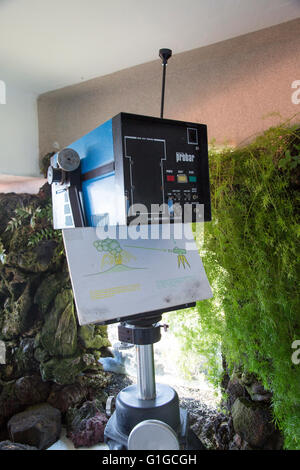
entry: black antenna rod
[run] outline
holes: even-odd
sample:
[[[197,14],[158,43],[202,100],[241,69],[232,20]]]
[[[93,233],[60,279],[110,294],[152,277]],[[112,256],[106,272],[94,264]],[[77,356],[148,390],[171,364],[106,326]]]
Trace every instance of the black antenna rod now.
[[[168,61],[168,60],[172,55],[172,50],[164,48],[159,50],[159,56],[162,60],[163,72],[162,81],[162,85],[161,104],[161,111],[160,118],[163,118],[164,108],[165,85],[166,75],[166,68]]]

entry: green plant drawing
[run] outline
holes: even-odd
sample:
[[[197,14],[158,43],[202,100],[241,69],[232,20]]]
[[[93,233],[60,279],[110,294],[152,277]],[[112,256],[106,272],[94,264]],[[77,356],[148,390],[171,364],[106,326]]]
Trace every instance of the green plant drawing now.
[[[136,260],[136,257],[126,250],[122,248],[118,240],[107,237],[106,239],[93,241],[93,246],[102,254],[101,265],[100,264],[101,273],[108,272],[119,272],[127,270],[141,269],[145,269],[147,268],[135,267],[131,267],[126,264],[132,260]],[[191,267],[186,256],[187,252],[186,249],[180,248],[176,246],[172,249],[165,249],[150,247],[123,245],[127,248],[134,249],[139,249],[171,253],[177,255],[177,265],[179,269],[181,266],[185,269]],[[100,273],[96,273],[94,274],[88,274],[87,276],[95,275]]]
[[[101,265],[101,272],[118,272],[126,270],[139,269],[144,269],[142,268],[136,268],[128,266],[124,264],[136,259],[132,254],[122,248],[120,244],[117,240],[108,237],[103,240],[96,240],[93,244],[97,251],[102,254]],[[107,269],[103,271],[104,268],[108,268]]]

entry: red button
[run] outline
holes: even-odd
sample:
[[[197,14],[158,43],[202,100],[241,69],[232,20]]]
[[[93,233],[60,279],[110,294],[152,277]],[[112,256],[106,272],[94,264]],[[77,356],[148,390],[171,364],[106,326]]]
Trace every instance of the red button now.
[[[167,175],[167,181],[175,181],[175,175]]]

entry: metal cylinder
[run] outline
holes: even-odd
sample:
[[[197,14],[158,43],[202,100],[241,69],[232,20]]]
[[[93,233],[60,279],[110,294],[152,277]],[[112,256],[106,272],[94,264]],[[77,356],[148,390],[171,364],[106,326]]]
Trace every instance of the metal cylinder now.
[[[156,397],[155,376],[154,360],[153,347],[153,343],[148,345],[136,345],[137,369],[137,378],[138,398],[145,400],[152,400]]]

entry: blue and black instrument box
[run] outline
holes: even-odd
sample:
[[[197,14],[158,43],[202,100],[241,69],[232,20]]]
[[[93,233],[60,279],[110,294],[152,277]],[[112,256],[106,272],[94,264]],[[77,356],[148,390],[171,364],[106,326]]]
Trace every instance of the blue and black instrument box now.
[[[193,123],[124,113],[120,113],[67,147],[76,152],[80,159],[79,167],[73,172],[60,171],[59,160],[59,152],[53,156],[51,162],[53,170],[62,173],[52,183],[54,223],[55,228],[65,228],[79,226],[116,225],[127,225],[139,213],[146,224],[168,221],[172,222],[188,220],[178,220],[184,212],[184,207],[188,207],[193,221],[207,221],[211,219],[208,163],[207,128],[204,124]]]

